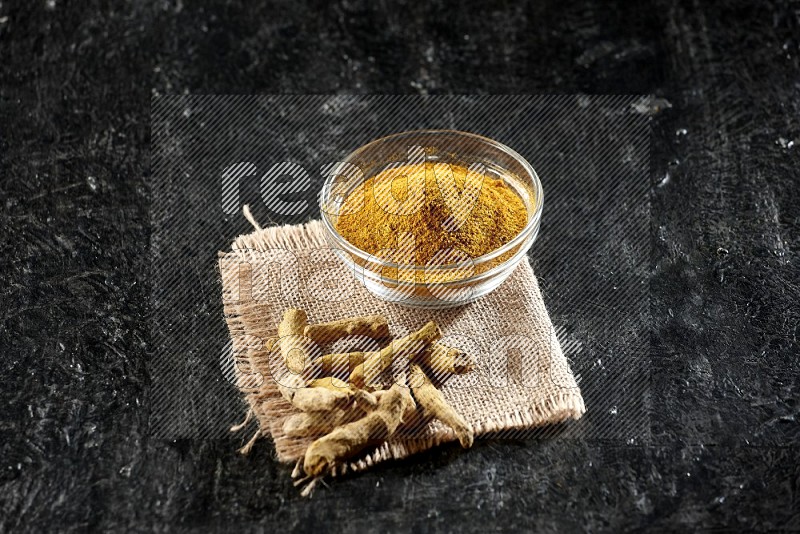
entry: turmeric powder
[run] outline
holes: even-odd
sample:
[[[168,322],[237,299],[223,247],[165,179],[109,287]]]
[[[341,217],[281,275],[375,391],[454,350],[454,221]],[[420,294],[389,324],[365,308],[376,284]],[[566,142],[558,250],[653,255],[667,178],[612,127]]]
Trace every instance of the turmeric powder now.
[[[438,251],[456,250],[473,260],[499,248],[510,241],[521,232],[527,223],[528,213],[522,198],[503,180],[489,177],[471,168],[428,161],[387,169],[368,179],[361,186],[346,197],[335,226],[344,239],[358,248],[370,254],[381,256],[381,251],[408,246],[403,236],[413,235],[412,257],[392,261],[406,265],[417,265],[453,263],[435,258]]]

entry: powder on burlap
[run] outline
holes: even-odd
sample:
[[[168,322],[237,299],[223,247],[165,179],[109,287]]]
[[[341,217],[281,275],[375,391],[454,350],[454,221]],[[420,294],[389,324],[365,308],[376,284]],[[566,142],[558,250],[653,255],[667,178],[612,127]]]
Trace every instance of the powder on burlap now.
[[[306,309],[311,324],[349,317],[378,314],[386,316],[395,339],[417,329],[430,320],[438,322],[444,334],[443,343],[466,350],[476,360],[476,369],[467,375],[450,377],[440,387],[445,398],[474,428],[476,436],[494,431],[511,438],[514,431],[578,418],[586,411],[580,391],[557,339],[529,261],[525,258],[499,289],[473,303],[448,310],[423,310],[406,308],[379,300],[362,286],[328,247],[319,220],[302,225],[267,228],[236,238],[230,253],[220,253],[219,262],[223,289],[224,311],[232,339],[237,384],[259,423],[261,436],[268,433],[273,437],[279,461],[292,462],[302,458],[311,438],[288,438],[281,429],[286,418],[298,412],[277,392],[276,379],[288,386],[294,377],[288,377],[279,354],[266,349],[267,340],[276,336],[278,324],[286,307]],[[401,458],[456,438],[452,430],[435,420],[410,435],[401,432],[380,447],[340,468],[339,472],[359,470],[386,459]],[[376,350],[380,347],[340,343],[320,348],[324,353],[351,350]],[[396,377],[403,372],[397,364]]]

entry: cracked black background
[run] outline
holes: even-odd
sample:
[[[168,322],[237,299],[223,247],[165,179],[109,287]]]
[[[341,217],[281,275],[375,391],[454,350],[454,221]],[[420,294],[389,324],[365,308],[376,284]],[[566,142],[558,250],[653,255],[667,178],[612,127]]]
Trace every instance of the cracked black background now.
[[[536,528],[540,530],[679,529],[683,528],[800,529],[798,305],[800,279],[796,255],[800,242],[800,4],[786,1],[701,3],[697,1],[479,3],[289,2],[117,2],[48,0],[25,2],[0,2],[0,300],[2,304],[0,416],[0,528],[7,531],[164,530],[171,528],[449,531]],[[652,149],[652,443],[646,446],[583,441],[481,442],[467,455],[450,445],[337,482],[308,501],[301,500],[268,442],[262,440],[248,459],[234,453],[241,440],[163,442],[149,438],[148,303],[149,106],[152,94],[183,93],[350,93],[652,93],[665,101],[654,110]]]

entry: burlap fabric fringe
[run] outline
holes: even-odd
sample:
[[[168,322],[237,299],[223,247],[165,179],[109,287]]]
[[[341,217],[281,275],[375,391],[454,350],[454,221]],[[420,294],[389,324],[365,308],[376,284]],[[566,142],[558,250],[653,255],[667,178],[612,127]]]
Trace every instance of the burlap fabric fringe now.
[[[272,435],[279,461],[292,463],[302,458],[311,439],[286,437],[282,429],[285,419],[297,412],[277,391],[276,378],[287,384],[278,355],[268,350],[265,341],[276,336],[279,321],[286,307],[306,309],[311,323],[363,315],[382,314],[388,318],[394,336],[401,336],[434,319],[444,332],[444,343],[462,348],[474,356],[478,367],[471,374],[449,378],[441,387],[445,399],[474,426],[476,437],[493,431],[511,437],[514,431],[580,418],[585,411],[583,398],[557,339],[530,264],[525,259],[503,285],[475,303],[448,310],[419,310],[405,308],[379,300],[358,283],[329,248],[318,220],[306,224],[260,229],[236,239],[231,252],[219,254],[225,315],[232,340],[236,382],[250,408],[246,418],[255,417],[260,428],[243,449],[247,452],[259,436]],[[386,459],[399,459],[456,438],[451,429],[434,420],[422,430],[410,435],[400,432],[392,440],[339,468],[337,475],[350,470],[361,470]],[[320,348],[326,352],[366,349],[340,342],[336,346]]]

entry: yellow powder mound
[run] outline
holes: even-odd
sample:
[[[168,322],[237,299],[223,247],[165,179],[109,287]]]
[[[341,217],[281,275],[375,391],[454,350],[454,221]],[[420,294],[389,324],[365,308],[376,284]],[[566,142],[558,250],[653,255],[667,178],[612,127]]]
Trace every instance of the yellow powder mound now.
[[[338,231],[346,240],[360,249],[377,256],[392,260],[385,251],[389,249],[409,249],[413,246],[413,263],[418,265],[450,263],[468,258],[474,259],[498,249],[519,234],[527,223],[527,212],[523,201],[515,191],[503,181],[460,166],[426,162],[385,170],[368,180],[346,198],[336,225]],[[400,262],[396,256],[392,261],[409,264],[407,253]],[[434,258],[438,251],[458,250],[456,254],[445,252]]]

